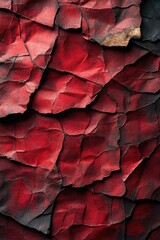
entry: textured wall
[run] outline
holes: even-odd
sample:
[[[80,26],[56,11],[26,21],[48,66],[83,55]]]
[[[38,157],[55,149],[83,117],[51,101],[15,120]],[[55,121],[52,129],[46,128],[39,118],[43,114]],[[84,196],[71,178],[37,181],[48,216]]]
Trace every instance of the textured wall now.
[[[160,240],[160,93],[160,1],[152,0],[77,0],[0,0],[0,7],[0,240]]]

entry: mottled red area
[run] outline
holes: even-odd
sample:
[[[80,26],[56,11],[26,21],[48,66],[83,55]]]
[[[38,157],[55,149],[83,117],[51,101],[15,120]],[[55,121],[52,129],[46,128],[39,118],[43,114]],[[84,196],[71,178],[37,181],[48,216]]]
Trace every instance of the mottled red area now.
[[[117,122],[117,115],[113,116],[114,115],[104,114],[92,111],[87,113],[79,111],[77,112],[73,112],[72,114],[64,116],[60,119],[61,124],[64,130],[67,135],[64,141],[64,147],[61,153],[59,161],[58,166],[62,175],[64,185],[68,185],[71,184],[78,187],[86,185],[91,183],[96,180],[100,180],[107,176],[109,176],[111,172],[120,169],[119,163],[120,155],[120,151],[118,146],[119,134]],[[83,121],[80,120],[83,115]],[[108,126],[106,129],[106,125]]]
[[[160,163],[159,159],[160,153],[160,75],[159,68],[160,64],[159,37],[160,13],[160,1],[156,0],[148,1],[134,0],[38,0],[0,0],[0,7],[0,240],[133,240],[160,240]]]
[[[103,56],[103,51],[100,46],[94,43],[86,41],[83,37],[83,35],[79,33],[71,31],[66,31],[60,30],[58,38],[56,43],[55,50],[52,55],[51,61],[49,67],[57,70],[63,72],[67,72],[75,75],[88,81],[101,85],[103,85],[109,81],[110,77],[108,71],[105,66]]]
[[[64,134],[62,133],[62,129],[58,120],[53,118],[46,117],[35,114],[32,114],[26,118],[21,118],[20,120],[11,122],[3,120],[0,124],[0,139],[1,143],[0,148],[0,156],[4,156],[11,159],[30,166],[35,167],[41,167],[45,169],[50,170],[54,167],[63,144]]]
[[[135,199],[155,199],[159,200],[159,195],[155,196],[154,195],[155,191],[159,188],[160,170],[159,172],[160,166],[159,158],[160,154],[160,148],[158,147],[150,156],[150,157],[146,159],[133,171],[129,177],[126,182],[127,191],[126,195],[128,198]]]
[[[0,20],[1,24],[0,33],[0,62],[1,60],[0,69],[1,73],[0,74],[1,79],[0,88],[0,116],[3,117],[10,114],[15,113],[23,113],[26,109],[28,103],[30,99],[30,95],[34,92],[39,85],[43,72],[47,65],[50,58],[50,54],[54,45],[58,33],[56,29],[50,29],[38,24],[28,20],[18,17],[14,14],[6,11],[0,10]]]
[[[40,0],[33,0],[35,1],[29,0],[2,0],[0,3],[0,8],[4,8],[9,10],[21,16],[22,17],[24,17],[33,21],[47,26],[53,27],[54,23],[54,21],[58,8],[58,4],[57,0],[44,0],[46,1]]]
[[[35,1],[29,0],[23,0],[21,1],[17,0],[13,0],[12,3],[12,11],[18,14],[23,17],[30,19],[38,23],[48,26],[53,27],[54,25],[54,20],[58,9],[58,5],[57,0],[48,0],[42,1],[44,0],[33,0]]]
[[[92,106],[93,109],[103,112],[113,113],[117,112],[122,113],[126,112],[135,111],[151,104],[156,102],[160,95],[159,94],[147,93],[138,93],[133,91],[129,91],[127,88],[113,80],[111,80],[102,90],[98,95],[98,96]]]
[[[56,238],[61,239],[70,239],[72,229],[78,225],[77,230],[85,234],[85,227],[87,236],[90,233],[89,228],[98,228],[98,233],[100,229],[105,232],[103,227],[107,228],[106,229],[106,233],[111,231],[110,226],[115,224],[120,223],[129,215],[130,215],[125,208],[127,203],[122,199],[114,198],[110,198],[102,194],[94,194],[89,191],[73,190],[64,190],[58,197],[55,203],[55,211],[53,217],[52,223],[53,227],[53,231],[52,233]],[[123,231],[123,224],[120,224],[119,228]],[[115,232],[115,236],[117,236],[117,232]],[[87,230],[86,226],[88,228],[88,232]],[[88,237],[84,239],[89,239]]]
[[[138,60],[140,61],[144,61],[141,58],[147,54],[147,51],[141,48],[140,48],[133,44],[131,44],[126,48],[104,48],[104,57],[105,63],[107,67],[109,73],[112,78],[122,71],[126,66],[135,64]]]
[[[103,181],[98,181],[90,187],[90,190],[95,193],[102,193],[111,196],[120,197],[124,195],[126,190],[125,184],[123,180],[122,175],[120,172],[113,172],[109,177],[102,180]]]
[[[160,224],[160,220],[159,215],[160,207],[159,203],[153,202],[148,202],[144,203],[141,203],[136,207],[135,208],[132,215],[132,218],[128,220],[126,228],[126,234],[127,240],[131,239],[138,240],[147,239],[148,236],[150,232],[157,228]]]
[[[138,92],[142,92],[155,93],[159,91],[159,79],[160,75],[159,68],[160,58],[151,54],[147,54],[144,58],[138,61],[134,64],[130,66],[126,66],[123,71],[122,71],[115,76],[114,79],[121,84],[130,90],[132,90]]]
[[[0,201],[1,203],[0,208],[0,212],[15,219],[22,224],[36,229],[45,233],[47,233],[50,226],[51,215],[52,209],[52,204],[56,197],[59,192],[60,192],[62,183],[61,178],[57,171],[56,167],[50,170],[45,169],[40,167],[32,167],[14,162],[5,158],[0,158],[0,173],[1,177],[0,188]]]
[[[86,81],[72,74],[61,72],[56,71],[52,69],[48,69],[44,75],[42,81],[44,81],[42,84],[34,97],[32,104],[32,108],[36,110],[41,113],[53,113],[55,114],[71,108],[84,108],[94,100],[101,89],[101,86],[98,85],[89,81]]]
[[[82,19],[81,13],[78,6],[74,4],[64,3],[60,3],[60,8],[57,14],[55,22],[58,26],[64,29],[77,29],[81,27],[81,23]]]
[[[8,9],[11,9],[11,0],[2,0],[0,3],[0,8],[4,9],[2,8],[6,9],[4,8]]]
[[[121,138],[120,143],[121,145],[130,144],[135,144],[140,143],[151,138],[158,137],[159,133],[159,127],[157,119],[157,114],[155,105],[153,104],[136,111],[127,113],[127,117],[126,122],[120,131],[121,133]],[[137,131],[134,130],[137,129]]]

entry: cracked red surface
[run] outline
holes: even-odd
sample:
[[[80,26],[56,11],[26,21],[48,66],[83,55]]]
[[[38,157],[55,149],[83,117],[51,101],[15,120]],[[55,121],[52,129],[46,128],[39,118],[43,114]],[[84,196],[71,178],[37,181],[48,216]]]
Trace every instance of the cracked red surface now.
[[[17,113],[23,113],[26,109],[30,99],[30,95],[36,90],[39,85],[43,72],[47,65],[50,58],[50,54],[54,45],[57,35],[57,29],[52,30],[33,22],[32,21],[17,17],[14,13],[7,12],[0,10],[1,29],[0,32],[0,44],[1,48],[0,53],[0,58],[1,62],[0,67],[1,71],[0,98],[0,116],[3,117],[10,114]],[[39,40],[41,36],[41,42]]]
[[[159,21],[160,17],[159,11],[160,5],[158,0],[148,1],[134,0],[58,0],[34,0],[0,0],[0,7],[0,184],[0,239],[5,240],[121,240],[160,240],[160,220],[159,216],[160,206],[160,169],[159,164],[160,146],[160,104],[160,75],[159,71],[160,59]]]

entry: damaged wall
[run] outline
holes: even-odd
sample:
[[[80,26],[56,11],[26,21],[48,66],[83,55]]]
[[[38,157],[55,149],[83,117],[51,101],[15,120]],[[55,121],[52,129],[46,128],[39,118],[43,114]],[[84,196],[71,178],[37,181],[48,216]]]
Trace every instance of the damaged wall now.
[[[0,0],[0,159],[0,240],[7,240],[156,240],[160,239],[160,169],[160,94],[159,90],[160,84],[160,31],[159,27],[160,15],[160,2],[156,0],[148,1],[132,0],[44,0]]]

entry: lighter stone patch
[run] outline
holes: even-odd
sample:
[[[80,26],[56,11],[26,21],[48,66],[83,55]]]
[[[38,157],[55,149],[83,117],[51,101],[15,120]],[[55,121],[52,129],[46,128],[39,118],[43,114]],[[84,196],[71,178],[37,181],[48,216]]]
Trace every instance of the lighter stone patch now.
[[[129,29],[116,33],[109,35],[100,43],[103,45],[109,47],[114,47],[118,46],[123,47],[127,46],[131,38],[139,38],[141,37],[141,33],[140,28],[133,28]]]

